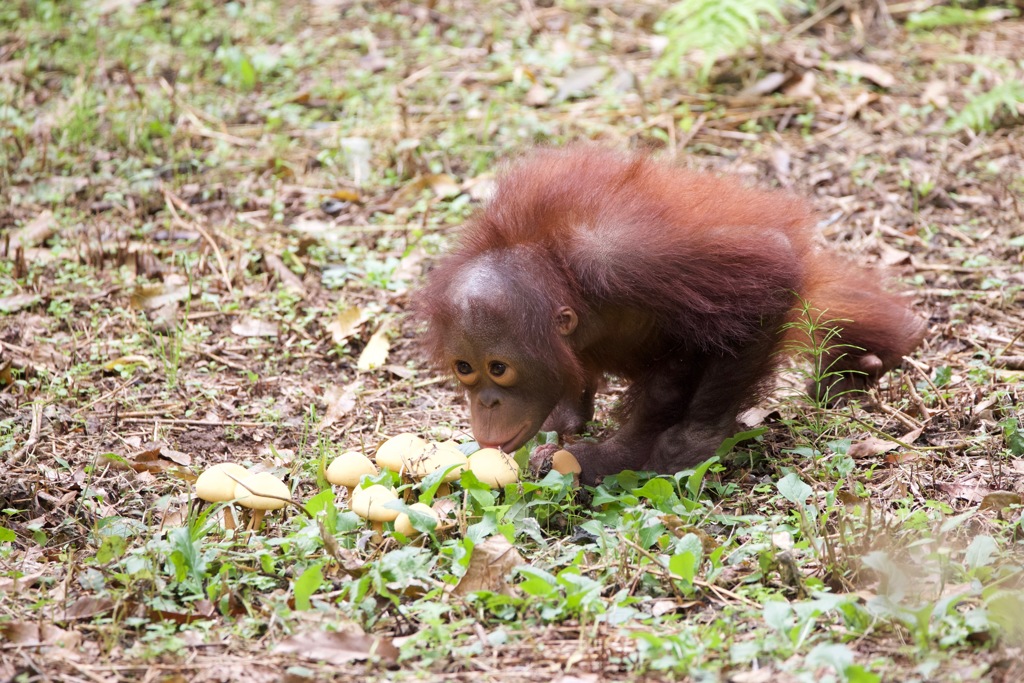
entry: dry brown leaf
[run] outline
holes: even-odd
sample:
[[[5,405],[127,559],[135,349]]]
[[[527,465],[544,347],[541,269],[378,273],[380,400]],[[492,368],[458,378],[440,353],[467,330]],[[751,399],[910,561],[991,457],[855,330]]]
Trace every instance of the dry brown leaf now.
[[[278,336],[278,328],[276,324],[271,322],[265,321],[250,317],[244,317],[231,325],[231,329],[232,333],[238,336],[245,337],[274,337]]]
[[[272,650],[276,654],[294,654],[308,660],[336,665],[376,658],[388,663],[397,661],[398,651],[390,639],[371,636],[354,627],[348,632],[334,632],[318,631],[295,634],[277,643]]]
[[[359,390],[362,386],[360,382],[353,382],[345,386],[332,385],[326,390],[324,399],[328,407],[319,428],[324,429],[331,426],[354,409]]]
[[[609,71],[607,67],[599,65],[582,67],[571,70],[559,83],[558,90],[552,101],[559,102],[574,96],[585,95],[605,79]]]
[[[55,233],[57,226],[52,211],[47,210],[42,212],[29,222],[18,229],[11,232],[9,242],[12,252],[18,248],[28,249],[41,244]]]
[[[851,444],[846,454],[852,458],[861,458],[877,456],[899,447],[899,445],[893,441],[872,436],[860,441]]]
[[[862,441],[852,443],[846,454],[852,458],[859,458],[870,457],[883,454],[900,447],[900,444],[893,440],[889,439],[884,439],[872,436]],[[897,440],[909,445],[913,443],[922,434],[922,429],[918,428],[908,432]]]
[[[0,593],[5,592],[12,592],[17,593],[34,586],[45,573],[41,571],[32,574],[28,574],[18,577],[0,577]]]
[[[345,308],[330,322],[325,325],[326,330],[331,333],[332,339],[335,345],[340,345],[350,338],[367,319],[367,313],[359,306],[352,305]]]
[[[142,285],[136,287],[130,297],[131,306],[137,309],[155,310],[187,299],[191,295],[187,280],[183,277],[175,275],[168,275],[162,283]]]
[[[816,77],[813,71],[806,71],[799,79],[790,85],[786,86],[783,92],[788,97],[799,100],[814,100],[817,98],[816,91]]]
[[[939,483],[935,486],[940,490],[954,497],[974,503],[979,503],[992,493],[991,489],[984,486],[953,483]]]
[[[267,252],[263,252],[263,260],[268,271],[277,277],[286,290],[290,291],[304,297],[308,294],[300,277],[293,272],[277,255]]]
[[[378,368],[385,364],[390,348],[390,344],[387,334],[390,324],[390,320],[385,320],[367,342],[357,361],[357,369],[364,372]]]
[[[883,242],[879,242],[879,248],[880,256],[883,263],[887,266],[893,266],[911,263],[911,255],[909,252],[895,248]]]
[[[77,631],[66,631],[51,624],[40,624],[36,622],[9,622],[0,625],[0,636],[3,640],[12,644],[27,646],[36,646],[46,644],[52,644],[60,647],[75,648],[80,644],[82,637]]]
[[[487,591],[506,594],[512,593],[512,586],[508,581],[508,575],[516,567],[527,563],[515,547],[502,536],[498,535],[490,538],[474,547],[467,572],[453,590],[453,595],[464,596],[476,591]]]
[[[360,202],[361,198],[358,192],[348,189],[339,189],[331,193],[330,197],[337,200],[355,203]]]
[[[4,297],[0,297],[0,313],[13,313],[17,311],[31,306],[41,299],[35,294],[23,293]]]
[[[983,510],[990,509],[1000,511],[1005,508],[1015,505],[1022,505],[1022,496],[1014,492],[995,491],[984,496],[979,505],[979,509]]]
[[[108,598],[101,598],[86,596],[80,598],[64,610],[57,610],[63,620],[82,619],[87,619],[109,611],[113,608],[114,602]]]
[[[877,85],[887,89],[896,83],[896,78],[887,70],[873,63],[856,60],[836,61],[825,62],[821,64],[824,69],[840,73],[856,76],[873,82]]]
[[[116,358],[107,362],[102,366],[105,371],[110,372],[114,372],[121,368],[128,366],[142,365],[148,370],[152,370],[152,365],[150,361],[147,357],[139,355],[129,355]]]
[[[413,203],[424,190],[430,189],[435,196],[442,198],[456,195],[460,193],[461,189],[456,179],[449,174],[426,174],[415,178],[400,189],[393,197],[392,203],[403,206]]]

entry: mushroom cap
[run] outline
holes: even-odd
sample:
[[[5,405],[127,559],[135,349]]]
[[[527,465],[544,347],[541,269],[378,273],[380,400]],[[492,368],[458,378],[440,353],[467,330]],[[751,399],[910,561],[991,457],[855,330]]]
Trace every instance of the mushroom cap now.
[[[364,488],[357,488],[353,489],[351,500],[351,510],[365,519],[375,522],[394,521],[399,514],[399,510],[383,507],[388,503],[398,499],[395,491],[383,485],[377,484]]]
[[[517,481],[519,477],[519,468],[513,457],[493,448],[485,448],[474,453],[468,457],[469,468],[481,482],[492,488],[500,488],[510,483]]]
[[[200,474],[195,483],[196,495],[201,499],[208,502],[223,502],[235,499],[235,493],[236,480],[241,480],[250,476],[250,472],[243,466],[233,463],[220,463],[210,467]],[[230,478],[229,474],[236,479]]]
[[[419,456],[408,463],[407,470],[412,477],[421,479],[438,470],[443,470],[456,465],[444,476],[443,481],[447,483],[458,479],[468,464],[468,459],[458,448],[454,442],[449,441],[438,443],[428,443]]]
[[[286,500],[266,497],[258,494],[269,494],[286,499],[290,498],[290,492],[288,486],[279,478],[268,472],[261,472],[255,474],[251,474],[236,485],[234,496],[237,500],[238,504],[251,509],[260,510],[271,510],[283,508],[286,504]]]
[[[407,467],[414,459],[420,455],[427,445],[426,441],[417,435],[410,433],[402,433],[388,439],[378,447],[375,456],[375,460],[378,466],[397,472]]]
[[[351,488],[358,485],[363,475],[375,475],[378,471],[376,466],[362,453],[355,451],[348,451],[335,458],[326,470],[326,478],[332,484]]]
[[[396,517],[394,527],[396,531],[406,536],[411,538],[420,534],[418,530],[413,527],[410,517],[407,513],[401,513]],[[416,503],[408,507],[429,516],[433,521],[432,529],[436,529],[439,524],[439,518],[437,512],[430,507],[423,503]]]
[[[570,474],[579,475],[582,471],[581,465],[573,454],[567,450],[562,449],[554,453],[552,457],[552,469],[562,474]]]

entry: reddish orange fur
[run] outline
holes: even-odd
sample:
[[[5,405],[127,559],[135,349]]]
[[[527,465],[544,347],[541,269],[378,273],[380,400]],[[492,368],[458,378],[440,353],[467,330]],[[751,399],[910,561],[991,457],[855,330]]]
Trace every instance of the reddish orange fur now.
[[[841,343],[859,347],[836,362],[841,371],[858,371],[880,358],[883,372],[894,367],[921,341],[925,324],[911,312],[902,297],[883,291],[877,275],[812,245],[814,214],[806,202],[788,193],[750,189],[735,179],[693,172],[655,161],[646,155],[618,153],[588,146],[540,150],[511,165],[499,178],[494,198],[465,226],[459,244],[431,275],[417,308],[429,324],[425,342],[440,367],[451,367],[446,341],[454,330],[465,331],[451,300],[453,289],[474,266],[506,279],[508,294],[490,315],[499,317],[529,358],[539,358],[562,377],[569,394],[606,371],[634,380],[627,403],[637,425],[623,429],[636,439],[643,430],[666,435],[662,441],[648,443],[649,458],[618,442],[589,449],[603,473],[621,465],[661,469],[704,458],[672,452],[669,436],[682,429],[685,451],[705,450],[723,428],[705,428],[712,411],[733,412],[755,401],[766,386],[783,339],[800,341],[800,330],[778,333],[782,322],[792,318],[798,294],[827,320],[844,320]],[[560,338],[552,332],[552,320],[560,305],[577,310],[583,329],[599,330],[586,339]],[[734,387],[707,387],[717,381]]]

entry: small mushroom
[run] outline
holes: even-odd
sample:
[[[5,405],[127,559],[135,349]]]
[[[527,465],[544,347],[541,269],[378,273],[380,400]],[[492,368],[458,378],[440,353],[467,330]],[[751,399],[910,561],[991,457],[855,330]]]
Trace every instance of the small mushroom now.
[[[519,468],[513,457],[493,448],[487,448],[478,451],[469,456],[468,461],[470,469],[481,482],[492,488],[501,488],[510,483],[517,481],[519,477]]]
[[[574,482],[578,482],[579,476],[582,471],[581,465],[572,453],[565,449],[557,451],[553,454],[551,463],[552,469],[563,475],[572,473]]]
[[[439,470],[447,470],[437,491],[437,496],[444,496],[450,493],[449,483],[459,478],[468,465],[467,458],[453,441],[447,441],[438,443],[429,443],[418,457],[408,463],[407,472],[415,479],[422,479]]]
[[[332,484],[344,487],[348,493],[348,499],[351,500],[353,488],[357,486],[364,475],[377,475],[378,469],[365,455],[356,451],[348,451],[335,458],[326,470],[326,478]]]
[[[210,467],[200,474],[195,483],[196,494],[200,499],[211,503],[232,501],[235,497],[235,487],[238,480],[242,480],[250,475],[249,471],[242,466],[232,463],[220,463]],[[224,507],[223,515],[224,527],[229,530],[235,529],[235,522],[230,503]]]
[[[420,531],[414,527],[408,514],[403,512],[399,514],[395,520],[394,529],[398,532],[411,539],[420,534]],[[424,514],[432,519],[432,529],[436,529],[439,524],[439,520],[438,513],[429,506],[423,503],[415,503],[409,508]]]
[[[408,467],[410,462],[416,459],[427,446],[427,442],[417,435],[410,433],[402,433],[388,439],[379,446],[375,455],[375,460],[378,466],[386,468],[395,472],[399,472]]]
[[[250,474],[236,485],[233,497],[237,499],[238,504],[253,510],[253,515],[248,526],[249,529],[258,529],[261,524],[266,511],[283,508],[290,499],[290,492],[287,485],[281,480],[269,472],[261,472],[256,474]]]
[[[387,503],[397,500],[397,496],[394,490],[382,485],[377,484],[364,488],[355,488],[352,495],[351,508],[357,515],[371,522],[371,527],[379,533],[383,528],[383,522],[395,520],[399,514],[398,510],[384,507]]]

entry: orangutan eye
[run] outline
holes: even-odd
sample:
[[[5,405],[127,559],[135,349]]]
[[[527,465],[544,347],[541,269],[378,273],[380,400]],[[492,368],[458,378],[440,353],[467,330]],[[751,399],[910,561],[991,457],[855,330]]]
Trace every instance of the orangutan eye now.
[[[515,367],[509,365],[500,361],[491,361],[488,365],[488,374],[495,384],[499,386],[508,388],[513,386],[517,383],[518,377]]]
[[[456,361],[455,365],[454,365],[456,373],[460,375],[469,375],[473,373],[473,369],[471,365],[467,362],[463,361]]]

